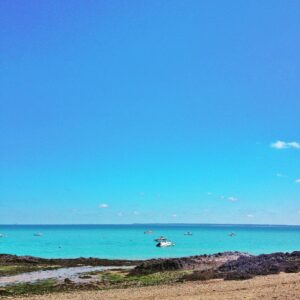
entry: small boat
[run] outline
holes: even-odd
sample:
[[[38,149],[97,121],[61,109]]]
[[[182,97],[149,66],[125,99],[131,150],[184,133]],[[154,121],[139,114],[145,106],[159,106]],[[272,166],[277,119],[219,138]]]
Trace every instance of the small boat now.
[[[192,232],[187,232],[183,234],[187,236],[192,236],[193,235]]]
[[[38,237],[44,236],[43,235],[43,234],[39,232],[32,235]]]
[[[230,237],[233,237],[237,235],[233,232],[232,232],[228,234]]]
[[[156,246],[157,247],[166,247],[175,246],[175,243],[173,243],[170,241],[163,241],[159,242]]]
[[[167,238],[163,237],[165,236],[160,236],[160,237],[155,239],[154,241],[158,242],[167,241]]]
[[[153,231],[152,230],[148,230],[143,233],[145,234],[153,234]]]

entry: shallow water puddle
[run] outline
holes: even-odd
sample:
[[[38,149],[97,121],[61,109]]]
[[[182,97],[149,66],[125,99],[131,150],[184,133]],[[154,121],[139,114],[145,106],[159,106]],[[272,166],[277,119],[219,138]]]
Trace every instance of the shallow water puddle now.
[[[6,276],[0,277],[0,286],[4,286],[16,284],[21,283],[33,283],[40,280],[54,279],[61,280],[68,278],[76,282],[83,281],[79,277],[80,274],[90,272],[97,271],[101,271],[115,269],[128,269],[132,267],[124,267],[102,266],[98,266],[94,267],[90,266],[81,266],[79,267],[61,268],[53,270],[47,270],[37,271],[19,274],[18,275]]]

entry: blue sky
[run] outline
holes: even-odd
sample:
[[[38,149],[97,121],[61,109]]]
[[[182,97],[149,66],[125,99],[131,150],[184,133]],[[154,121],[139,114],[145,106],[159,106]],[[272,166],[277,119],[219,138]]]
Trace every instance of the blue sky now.
[[[20,1],[2,0],[0,4],[1,59],[0,150],[0,223],[122,223],[145,222],[242,223],[300,224],[300,131],[300,6],[299,1],[51,1]]]

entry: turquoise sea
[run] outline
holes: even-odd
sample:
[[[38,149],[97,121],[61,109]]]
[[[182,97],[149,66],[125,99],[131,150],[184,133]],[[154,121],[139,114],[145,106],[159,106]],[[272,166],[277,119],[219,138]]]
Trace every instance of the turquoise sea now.
[[[300,250],[300,226],[242,225],[158,225],[142,225],[137,225],[0,225],[0,234],[4,235],[0,240],[0,253],[23,255],[29,255],[48,258],[64,258],[87,257],[141,259],[160,257],[176,257],[203,254],[208,254],[225,251],[241,251],[256,254],[276,252],[280,251],[285,252]],[[157,248],[153,239],[162,235],[177,244],[173,247],[165,248]],[[143,234],[147,230],[152,230],[154,234]],[[192,236],[183,235],[188,231],[193,232]],[[41,237],[33,236],[38,232],[43,233]],[[234,237],[228,236],[232,232],[236,233]]]

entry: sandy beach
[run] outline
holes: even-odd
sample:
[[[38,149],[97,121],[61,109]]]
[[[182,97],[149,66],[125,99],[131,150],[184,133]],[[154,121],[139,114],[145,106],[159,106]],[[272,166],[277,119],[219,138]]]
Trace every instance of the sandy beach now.
[[[210,280],[205,282],[201,281],[190,282],[167,285],[146,287],[95,291],[85,291],[65,293],[59,293],[26,297],[17,297],[14,299],[35,300],[84,300],[89,299],[93,300],[104,299],[118,299],[120,300],[131,299],[196,299],[215,300],[220,299],[224,300],[241,299],[286,299],[290,300],[295,299],[300,299],[300,273],[294,274],[281,273],[276,275],[260,276],[247,280],[239,281]]]

